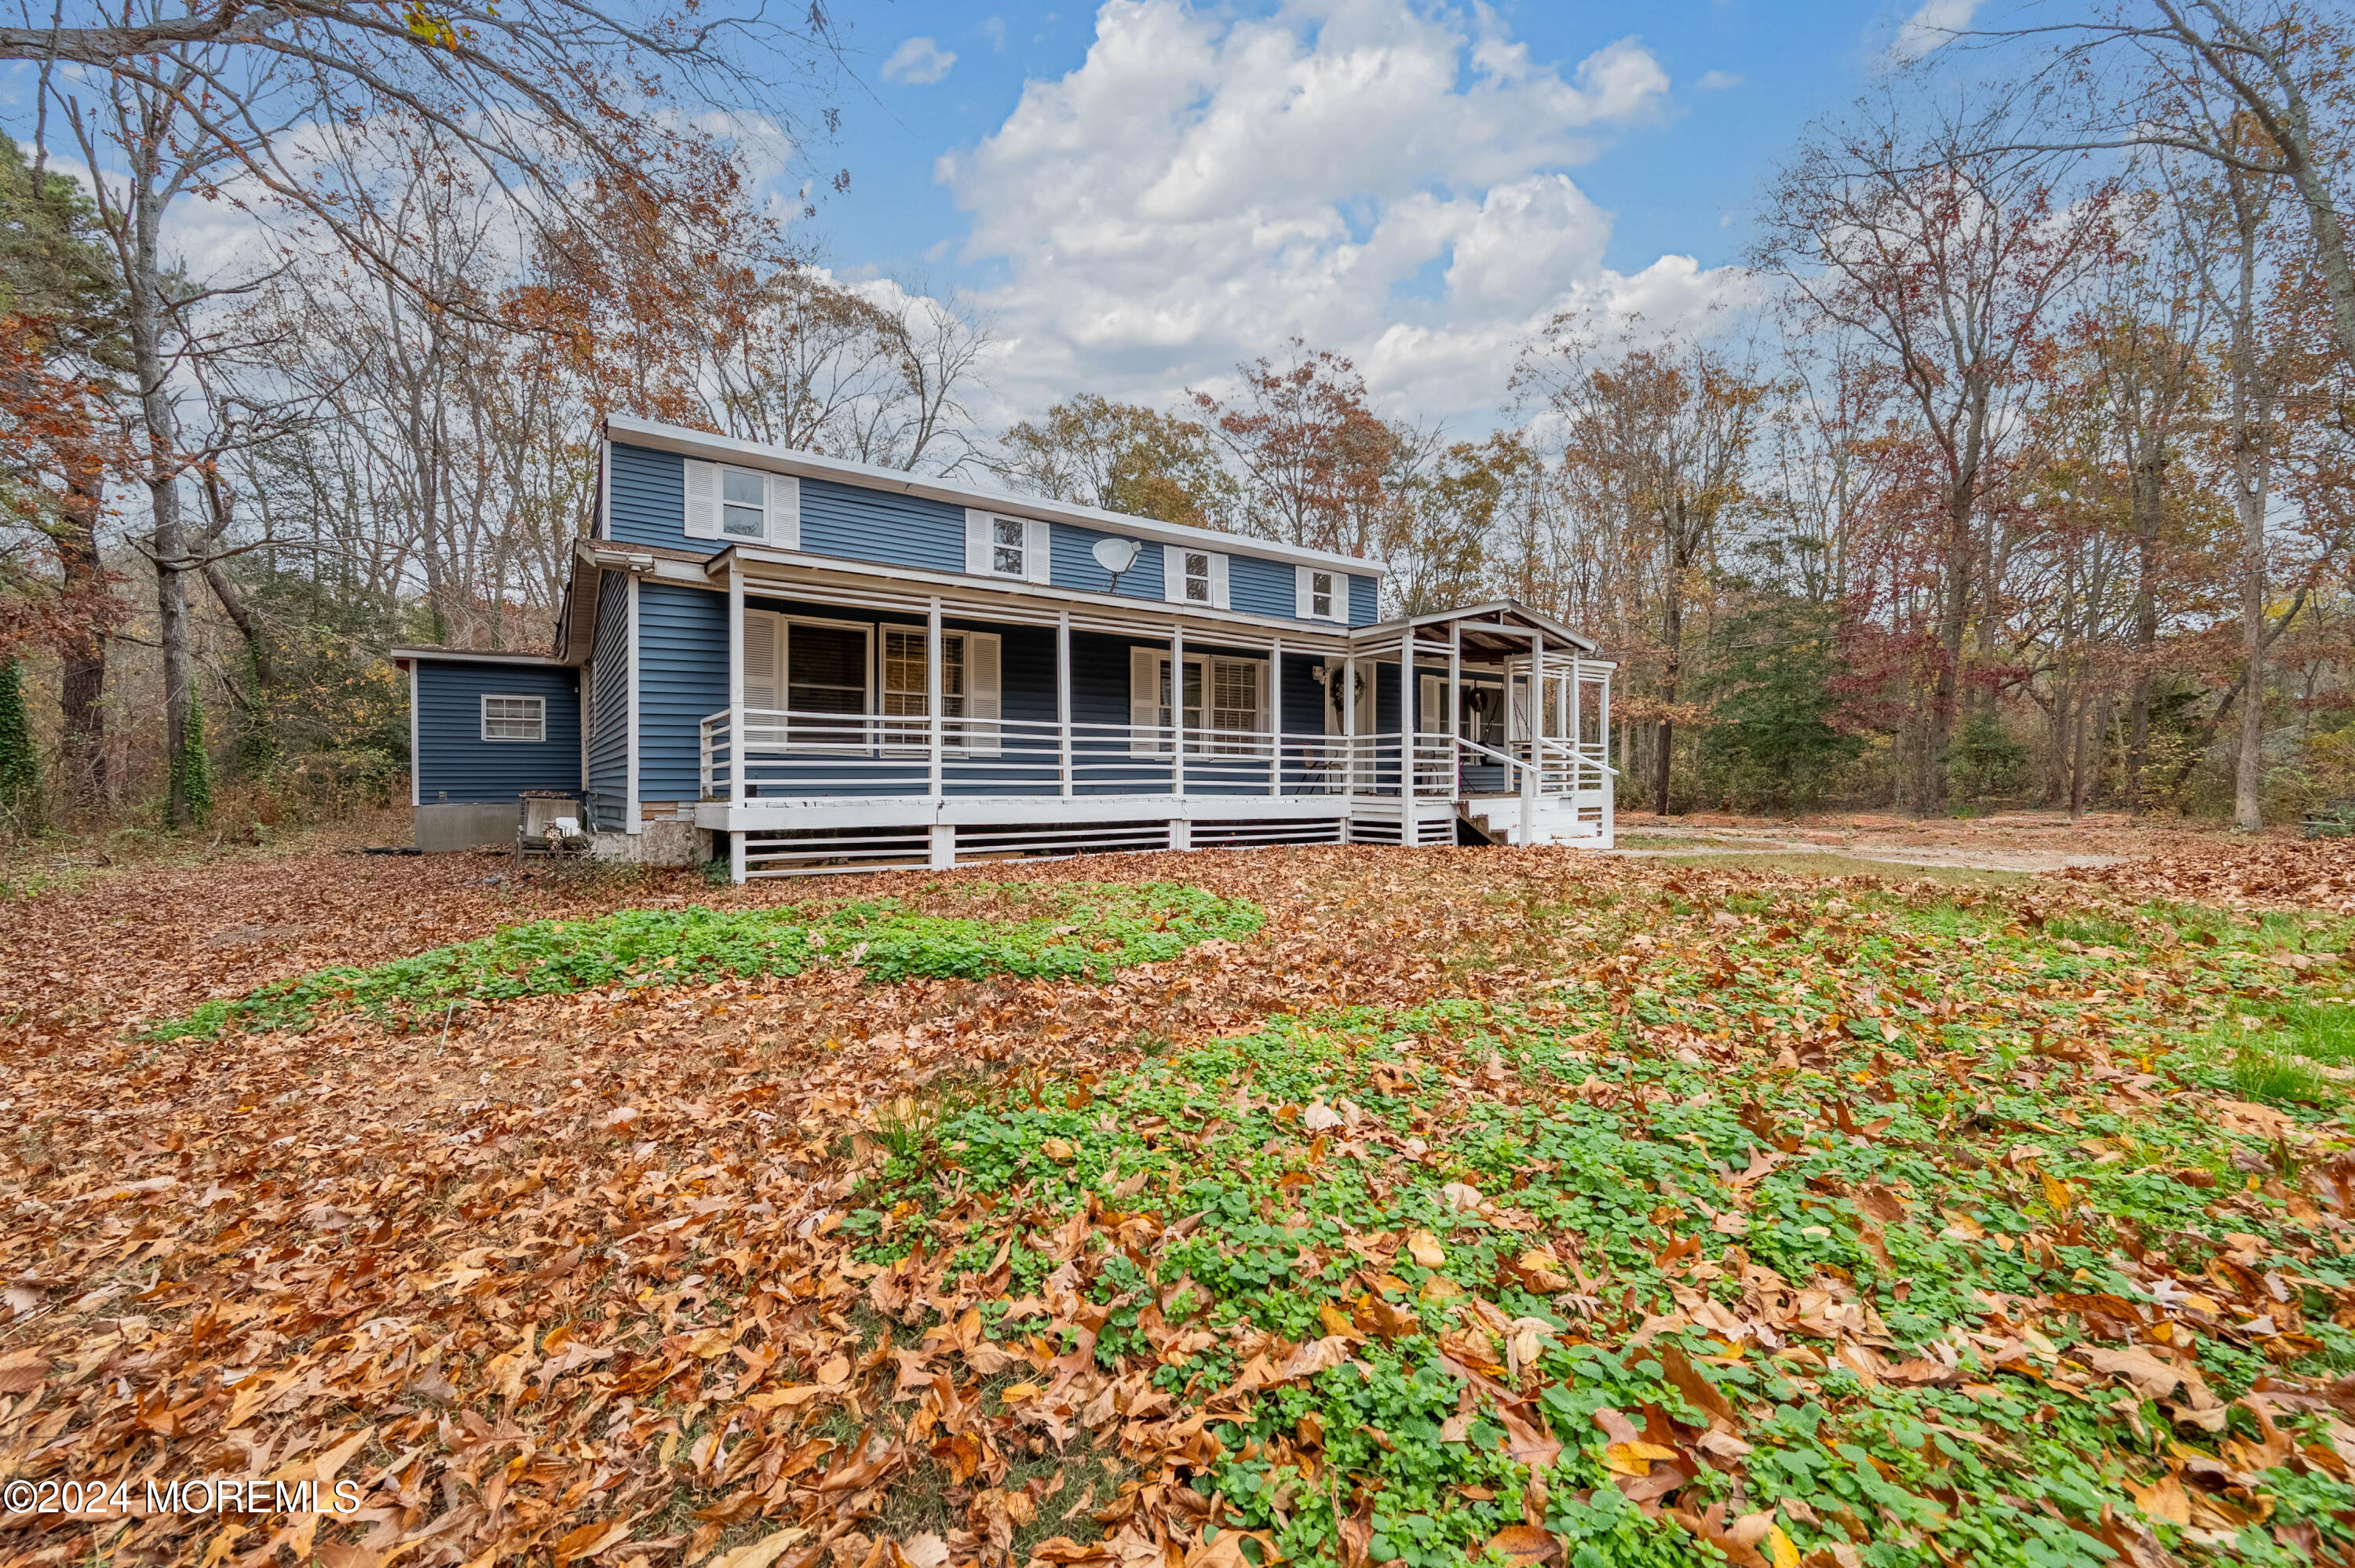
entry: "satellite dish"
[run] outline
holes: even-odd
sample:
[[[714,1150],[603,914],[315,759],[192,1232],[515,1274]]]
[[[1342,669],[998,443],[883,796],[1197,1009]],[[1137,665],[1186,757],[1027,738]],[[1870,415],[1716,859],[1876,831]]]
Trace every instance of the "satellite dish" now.
[[[1141,548],[1139,542],[1132,538],[1111,536],[1099,540],[1092,548],[1093,558],[1115,578],[1134,566]]]

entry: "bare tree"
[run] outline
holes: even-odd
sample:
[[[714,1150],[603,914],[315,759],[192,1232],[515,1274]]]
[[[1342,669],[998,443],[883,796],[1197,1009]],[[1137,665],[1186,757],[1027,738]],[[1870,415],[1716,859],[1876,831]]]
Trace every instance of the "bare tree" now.
[[[1637,341],[1631,334],[1608,345],[1598,342],[1586,317],[1564,314],[1523,351],[1516,386],[1542,397],[1562,421],[1562,471],[1573,503],[1606,527],[1616,526],[1650,570],[1661,656],[1656,691],[1654,802],[1660,815],[1670,810],[1673,751],[1686,632],[1684,619],[1695,573],[1703,569],[1721,531],[1743,497],[1752,447],[1769,389],[1743,356],[1697,340]]]
[[[2002,475],[2007,446],[2018,428],[2015,405],[2031,354],[2049,333],[2048,312],[2107,249],[2106,204],[2099,192],[2065,192],[2061,185],[2084,155],[2009,151],[2032,104],[2007,98],[1989,109],[1925,107],[1919,94],[1894,83],[1859,103],[1849,121],[1817,129],[1785,165],[1767,198],[1759,264],[1783,278],[1802,319],[1852,334],[1871,345],[1874,362],[1909,408],[1939,466],[1943,524],[1937,665],[1914,795],[1925,810],[1943,800],[1949,747],[1974,609],[1985,597],[1981,503]]]
[[[530,195],[517,210],[555,243],[580,244],[596,232],[591,215],[620,196],[664,212],[674,224],[734,202],[741,173],[708,125],[801,146],[837,122],[831,109],[804,110],[822,97],[838,60],[838,39],[823,4],[781,16],[758,3],[625,5],[582,0],[505,0],[426,5],[398,0],[228,0],[184,7],[145,0],[112,0],[91,20],[0,27],[0,58],[84,67],[173,110],[192,156],[201,157],[229,200],[273,202],[305,214],[379,270],[423,291],[429,280],[407,276],[369,217],[379,195],[367,182],[330,177],[293,127],[366,126],[369,137],[425,147],[472,163],[481,184]]]

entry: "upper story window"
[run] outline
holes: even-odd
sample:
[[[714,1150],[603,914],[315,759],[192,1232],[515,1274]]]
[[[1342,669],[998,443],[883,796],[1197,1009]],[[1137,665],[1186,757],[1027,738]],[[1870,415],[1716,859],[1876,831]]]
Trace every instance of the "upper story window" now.
[[[799,547],[799,482],[795,477],[689,459],[684,464],[684,534],[690,538],[719,539],[762,544],[787,549]]]
[[[980,509],[968,509],[966,514],[965,570],[972,574],[1043,584],[1050,580],[1050,528],[1045,522],[993,514]]]
[[[1167,601],[1224,609],[1229,608],[1230,561],[1227,555],[1172,544],[1163,546],[1164,597]]]
[[[1027,561],[1024,524],[1018,519],[993,517],[991,521],[991,570],[996,574],[1020,577],[1027,575]]]
[[[481,698],[481,737],[484,741],[543,742],[546,737],[546,698],[535,695],[485,695]]]
[[[1206,552],[1186,552],[1184,556],[1184,597],[1189,602],[1209,605],[1212,596],[1211,569],[1211,556]]]
[[[761,540],[767,536],[766,477],[762,473],[732,468],[721,469],[722,504],[721,529],[725,535]]]
[[[1348,586],[1345,574],[1335,570],[1303,566],[1296,568],[1295,588],[1295,615],[1302,619],[1346,622],[1348,619]]]

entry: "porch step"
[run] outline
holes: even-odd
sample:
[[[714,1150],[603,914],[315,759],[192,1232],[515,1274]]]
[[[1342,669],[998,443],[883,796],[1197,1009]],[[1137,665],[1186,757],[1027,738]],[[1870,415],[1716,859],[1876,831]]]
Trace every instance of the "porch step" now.
[[[1582,820],[1568,800],[1559,797],[1540,797],[1531,817],[1531,831],[1525,842],[1522,832],[1522,802],[1518,795],[1466,799],[1458,805],[1463,818],[1494,843],[1508,845],[1568,843],[1609,847],[1593,816]]]

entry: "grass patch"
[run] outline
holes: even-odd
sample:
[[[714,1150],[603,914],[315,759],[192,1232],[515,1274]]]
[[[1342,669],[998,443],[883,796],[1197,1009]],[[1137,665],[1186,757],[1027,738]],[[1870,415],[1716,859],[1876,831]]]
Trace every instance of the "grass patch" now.
[[[2282,1106],[2321,1103],[2329,1097],[2327,1081],[2307,1059],[2265,1039],[2242,1044],[2234,1050],[2229,1068],[2234,1090],[2244,1099]]]
[[[389,1022],[428,1020],[454,1007],[599,988],[706,982],[724,978],[788,977],[818,963],[857,964],[873,980],[1022,978],[1103,980],[1120,968],[1172,958],[1203,939],[1246,937],[1263,922],[1256,906],[1175,884],[963,885],[961,895],[987,891],[1015,904],[1022,917],[919,913],[898,900],[861,901],[826,910],[632,909],[592,919],[536,922],[501,929],[490,936],[369,968],[336,968],[262,987],[244,997],[210,1001],[147,1033],[151,1040],[211,1037],[236,1031],[300,1029],[330,1013],[357,1012]]]

